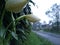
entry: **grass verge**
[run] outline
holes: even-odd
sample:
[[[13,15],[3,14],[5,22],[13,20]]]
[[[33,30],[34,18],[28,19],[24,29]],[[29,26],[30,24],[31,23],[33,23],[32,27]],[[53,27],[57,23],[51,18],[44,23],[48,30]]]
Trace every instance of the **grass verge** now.
[[[29,36],[29,41],[27,42],[30,42],[26,44],[28,45],[54,45],[52,43],[45,39],[36,35],[35,33],[31,32]]]

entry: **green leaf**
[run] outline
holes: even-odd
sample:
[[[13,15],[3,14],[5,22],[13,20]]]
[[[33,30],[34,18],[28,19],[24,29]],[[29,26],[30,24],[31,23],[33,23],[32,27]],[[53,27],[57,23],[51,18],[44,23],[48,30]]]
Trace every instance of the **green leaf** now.
[[[4,45],[10,45],[9,41],[5,39],[4,41]]]
[[[0,45],[3,45],[3,38],[0,37]]]
[[[4,27],[0,27],[0,37],[3,37],[4,38],[6,30]]]
[[[11,32],[12,36],[17,40],[18,40],[18,37],[16,33],[15,32]]]
[[[31,0],[30,1],[35,7],[35,3]]]

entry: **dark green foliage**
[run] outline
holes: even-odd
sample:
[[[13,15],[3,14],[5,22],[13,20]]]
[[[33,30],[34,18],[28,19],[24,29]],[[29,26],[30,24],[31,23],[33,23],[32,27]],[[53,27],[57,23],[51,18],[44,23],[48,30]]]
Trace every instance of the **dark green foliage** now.
[[[0,45],[24,45],[22,44],[26,45],[25,42],[26,41],[27,41],[28,36],[31,30],[31,24],[27,19],[23,19],[19,21],[14,23],[14,22],[12,19],[11,12],[6,11],[5,8],[5,0],[0,0]],[[15,19],[24,14],[31,14],[31,10],[29,6],[29,4],[27,4],[27,6],[19,13],[13,13],[13,18]],[[12,21],[13,23],[11,23]],[[4,15],[4,16],[3,17],[3,15]],[[16,23],[17,23],[17,24],[16,25]],[[14,28],[15,28],[15,29],[14,30]]]

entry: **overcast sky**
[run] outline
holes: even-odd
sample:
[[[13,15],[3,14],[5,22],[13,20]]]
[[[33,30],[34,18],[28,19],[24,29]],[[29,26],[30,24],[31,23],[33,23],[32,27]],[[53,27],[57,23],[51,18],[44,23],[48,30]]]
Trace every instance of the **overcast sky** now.
[[[60,0],[33,0],[36,4],[37,6],[33,6],[31,3],[31,8],[34,15],[35,15],[39,18],[42,20],[40,22],[44,23],[42,22],[45,21],[48,23],[50,19],[51,20],[52,19],[47,16],[46,15],[45,13],[53,4],[58,3],[59,5],[60,1]],[[38,8],[36,7],[38,6]]]

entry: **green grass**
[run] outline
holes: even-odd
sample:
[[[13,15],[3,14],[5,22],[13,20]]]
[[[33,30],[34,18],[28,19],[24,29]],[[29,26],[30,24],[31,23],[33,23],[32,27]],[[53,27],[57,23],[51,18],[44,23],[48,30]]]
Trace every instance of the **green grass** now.
[[[28,45],[52,45],[52,43],[45,39],[41,37],[38,37],[35,33],[31,32],[29,36],[29,41],[27,42],[30,42],[26,44]]]
[[[56,34],[60,34],[60,32],[55,32],[49,31],[52,33]]]
[[[49,32],[57,34],[60,34],[60,30],[59,32],[55,31],[45,30],[42,31]]]

